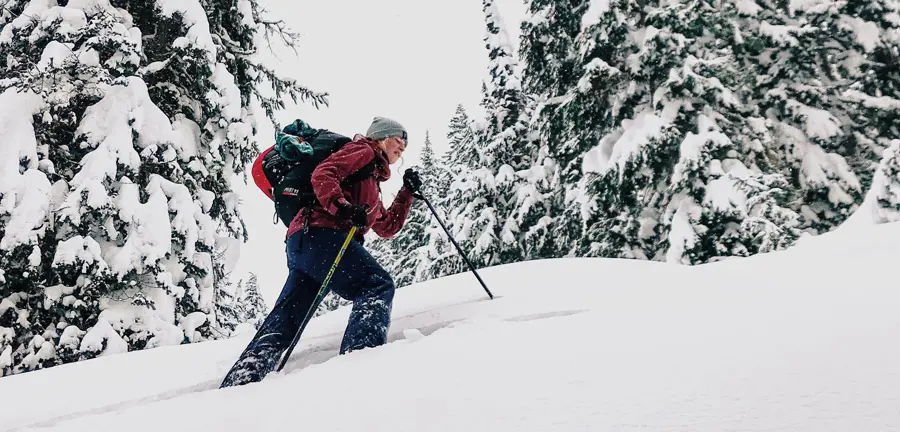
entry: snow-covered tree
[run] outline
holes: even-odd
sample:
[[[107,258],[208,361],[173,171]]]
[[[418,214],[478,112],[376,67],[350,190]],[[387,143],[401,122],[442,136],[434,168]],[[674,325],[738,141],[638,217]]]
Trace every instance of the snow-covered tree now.
[[[276,76],[254,60],[258,34],[278,32],[279,23],[263,18],[257,1],[91,1],[73,2],[0,0],[0,70],[5,70],[0,86],[0,137],[3,141],[0,174],[0,346],[0,374],[16,373],[102,355],[211,338],[216,318],[216,288],[233,264],[235,251],[246,234],[232,183],[258,150],[253,140],[256,121],[251,112],[254,102],[273,112],[288,97],[324,102],[323,96]]]
[[[587,201],[584,182],[584,172],[594,169],[594,154],[601,138],[619,126],[622,120],[631,116],[636,103],[634,95],[626,91],[629,83],[624,59],[636,50],[632,41],[633,22],[641,17],[639,5],[632,1],[616,1],[607,2],[580,3],[578,8],[570,9],[546,6],[535,9],[541,2],[533,2],[531,14],[524,27],[522,56],[526,61],[525,79],[538,101],[531,127],[540,146],[538,162],[528,171],[529,188],[520,189],[520,196],[525,197],[525,191],[533,191],[522,203],[533,206],[524,237],[529,255],[533,257],[563,256],[577,251],[583,235],[583,207]],[[544,71],[550,66],[569,72],[555,80]],[[555,46],[555,55],[545,61],[541,58],[546,46]],[[529,206],[521,205],[520,212]]]
[[[258,283],[258,279],[255,273],[250,273],[247,281],[239,285],[241,289],[237,292],[237,298],[242,310],[239,323],[249,323],[258,329],[267,313],[267,307],[264,300],[259,291]]]
[[[523,146],[527,124],[525,100],[517,74],[517,63],[501,17],[493,0],[483,0],[487,32],[484,39],[489,58],[489,80],[483,84],[482,105],[485,109],[486,118],[474,131],[480,157],[470,170],[462,170],[450,188],[446,205],[450,213],[448,223],[453,234],[475,266],[481,267],[519,261],[525,257],[518,238],[519,228],[512,214],[515,193],[519,182],[515,169],[529,163],[529,152]]]
[[[437,176],[434,185],[427,184],[425,194],[432,202],[439,217],[449,226],[451,216],[461,204],[459,192],[466,186],[466,175],[480,165],[481,158],[471,120],[463,106],[459,104],[449,123],[447,137],[448,149],[436,165],[443,173]],[[429,267],[422,273],[422,281],[457,273],[465,270],[465,264],[437,220],[433,218],[426,231],[428,239]]]
[[[575,40],[581,31],[583,17],[590,6],[590,0],[531,0],[526,3],[526,16],[521,26],[520,53],[524,70],[522,81],[526,94],[537,96],[541,101],[545,102],[555,97],[566,93],[580,77]]]
[[[240,324],[249,323],[257,328],[265,317],[267,309],[264,301],[258,290],[258,277],[251,271],[246,280],[240,280],[235,284],[225,281],[216,285],[216,331],[226,335],[232,334]]]
[[[896,89],[896,78],[891,85],[891,63],[896,64],[896,41],[885,43],[896,23],[891,24],[890,13],[896,14],[896,1],[841,1],[812,0],[801,2],[739,2],[743,16],[737,32],[742,40],[740,56],[744,65],[758,77],[751,85],[751,99],[759,114],[771,122],[776,153],[783,156],[782,170],[790,181],[791,200],[803,218],[803,227],[814,233],[823,233],[840,224],[860,202],[870,183],[882,151],[894,137],[883,137],[892,129],[891,120],[897,115],[863,108],[876,108],[888,101],[879,98],[892,87]]]
[[[613,2],[594,25],[614,27],[593,33],[600,55],[597,66],[609,80],[600,80],[600,95],[608,95],[610,123],[597,123],[606,133],[591,152],[592,175],[586,187],[588,220],[585,254],[659,260],[689,264],[708,262],[724,256],[744,256],[787,246],[798,236],[798,216],[783,206],[785,178],[760,171],[757,167],[764,162],[759,142],[767,133],[736,92],[748,78],[733,54],[736,9],[719,1],[691,0],[667,3],[656,8],[645,9],[641,21],[629,21],[627,11],[632,2]],[[630,25],[637,44],[625,58],[604,48],[610,35],[627,34]]]

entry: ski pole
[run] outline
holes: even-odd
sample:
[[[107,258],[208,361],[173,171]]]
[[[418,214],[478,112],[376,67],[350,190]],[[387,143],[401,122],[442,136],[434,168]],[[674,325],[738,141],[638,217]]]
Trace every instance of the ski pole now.
[[[277,373],[281,371],[285,365],[292,352],[299,340],[303,331],[321,302],[324,298],[328,291],[327,286],[335,271],[340,261],[350,242],[357,231],[355,224],[350,230],[342,246],[339,251],[337,256],[321,286],[301,325],[288,348],[284,352],[277,369]]]
[[[477,271],[453,236],[438,215],[436,211],[428,199],[419,190],[418,194],[424,201],[427,205],[435,218],[447,234],[450,240],[456,248],[459,253],[491,299],[495,298],[480,276]]]

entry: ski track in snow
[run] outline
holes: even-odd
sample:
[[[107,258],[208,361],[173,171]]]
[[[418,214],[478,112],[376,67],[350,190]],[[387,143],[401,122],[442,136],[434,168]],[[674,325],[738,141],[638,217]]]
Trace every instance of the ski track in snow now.
[[[218,389],[222,378],[217,378],[147,396],[140,397],[75,412],[17,427],[7,430],[12,432],[51,427],[70,420],[112,412],[116,412],[151,403],[164,401],[189,394],[198,393]],[[298,372],[310,366],[320,364],[338,356],[343,332],[333,332],[325,335],[301,338],[300,350],[295,350],[281,372],[273,372],[267,376],[267,380]],[[430,320],[445,315],[454,315],[461,307],[490,300],[486,299],[477,299],[444,306],[438,309],[422,311],[393,318],[393,322],[388,338],[388,344],[405,338],[404,334],[405,330],[417,330],[426,337],[441,329],[463,321],[462,318],[436,322]],[[541,313],[510,317],[505,321],[520,322],[538,320],[571,315],[586,312],[587,309]],[[495,295],[494,301],[499,301],[503,296]]]

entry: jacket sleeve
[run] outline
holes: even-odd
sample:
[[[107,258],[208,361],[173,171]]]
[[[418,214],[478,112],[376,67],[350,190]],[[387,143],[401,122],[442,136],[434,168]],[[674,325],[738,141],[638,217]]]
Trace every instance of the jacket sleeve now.
[[[337,213],[337,202],[345,200],[341,186],[341,182],[351,174],[361,169],[375,158],[374,149],[367,145],[348,144],[322,161],[312,173],[311,182],[315,195],[322,206],[333,215]]]
[[[384,238],[389,238],[395,235],[403,226],[409,214],[413,200],[413,196],[411,192],[404,187],[402,187],[396,196],[390,208],[386,209],[379,203],[380,211],[372,226],[373,231],[380,236]]]

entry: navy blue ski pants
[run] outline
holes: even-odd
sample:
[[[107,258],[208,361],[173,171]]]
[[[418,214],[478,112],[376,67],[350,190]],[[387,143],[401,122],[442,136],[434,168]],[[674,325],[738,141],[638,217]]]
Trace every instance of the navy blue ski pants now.
[[[346,232],[331,229],[310,227],[307,233],[300,231],[292,235],[286,242],[286,250],[289,273],[282,291],[273,309],[266,318],[258,331],[225,378],[222,387],[261,381],[268,373],[275,369],[282,353],[289,345],[312,304],[346,237]],[[364,348],[379,346],[386,342],[395,287],[392,278],[358,241],[352,239],[326,289],[354,303],[340,348],[341,354]]]

